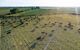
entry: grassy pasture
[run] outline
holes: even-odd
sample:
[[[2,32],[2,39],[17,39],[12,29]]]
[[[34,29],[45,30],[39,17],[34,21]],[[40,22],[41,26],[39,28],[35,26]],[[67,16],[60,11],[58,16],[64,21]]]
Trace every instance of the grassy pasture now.
[[[48,14],[39,16],[37,15],[38,16],[27,16],[26,13],[28,14],[36,14],[37,11],[38,15],[39,13],[40,12],[42,14],[42,10],[41,12],[39,11],[35,10],[31,11],[30,13],[30,11],[28,12],[24,12],[20,13],[24,16],[19,17],[15,18],[17,17],[12,17],[4,19],[1,21],[5,24],[3,25],[5,26],[1,25],[2,27],[2,31],[0,39],[1,39],[1,50],[80,50],[80,31],[79,33],[80,29],[79,31],[80,27],[80,24],[76,22],[78,21],[77,20],[79,21],[80,17],[78,17],[78,19],[76,19],[77,17],[75,16],[77,15],[63,14]],[[13,16],[18,15],[16,14],[10,14]],[[35,12],[35,13],[32,12],[34,11]]]

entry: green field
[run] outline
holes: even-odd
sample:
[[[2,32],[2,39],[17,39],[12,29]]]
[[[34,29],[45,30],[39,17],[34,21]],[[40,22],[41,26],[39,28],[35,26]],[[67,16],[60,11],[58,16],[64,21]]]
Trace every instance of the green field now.
[[[0,29],[1,27],[0,32],[1,32],[0,35],[0,46],[1,50],[80,50],[80,23],[79,18],[80,20],[80,15],[76,16],[78,15],[74,15],[66,13],[62,13],[62,11],[60,12],[58,11],[54,12],[54,10],[50,9],[40,9],[26,10],[29,8],[23,8],[25,9],[19,8],[17,9],[21,9],[19,10],[23,12],[13,14],[5,15],[4,14],[0,16]],[[8,10],[9,9],[5,9],[9,12],[10,9]]]

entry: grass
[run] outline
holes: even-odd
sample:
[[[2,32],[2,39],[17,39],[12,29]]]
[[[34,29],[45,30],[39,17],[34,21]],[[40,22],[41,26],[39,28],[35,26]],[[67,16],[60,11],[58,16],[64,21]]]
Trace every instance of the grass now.
[[[3,14],[9,13],[10,8],[0,8],[0,15],[5,15]]]
[[[35,10],[31,11],[27,12],[29,11],[25,12],[23,12],[19,14],[19,13],[15,14],[10,14],[12,15],[16,16],[14,15],[20,14],[18,15],[24,15],[25,17],[22,16],[21,18],[24,22],[25,23],[15,28],[12,27],[14,26],[10,26],[11,24],[7,25],[9,26],[6,25],[4,27],[3,32],[1,36],[4,35],[5,37],[1,39],[2,43],[1,41],[1,49],[4,50],[29,50],[29,47],[30,49],[31,50],[44,50],[45,47],[49,41],[49,40],[52,36],[53,37],[47,48],[47,50],[80,50],[80,33],[77,32],[79,31],[77,31],[80,26],[78,23],[77,25],[77,20],[75,16],[76,15],[64,14],[52,14],[48,15],[36,16],[39,18],[35,18],[35,16],[31,16],[31,18],[27,19],[29,21],[23,20],[27,18],[27,15],[35,15],[44,12],[44,10]],[[6,21],[10,21],[8,22],[16,21],[15,23],[11,23],[14,25],[18,25],[19,24],[18,20],[20,19],[18,18],[15,20],[14,16],[13,19],[14,20],[11,20],[11,18],[4,19],[3,21],[8,20]],[[37,37],[42,36],[44,35],[40,32],[46,32],[47,34],[43,40],[42,41],[38,40],[36,40]],[[73,29],[71,29],[67,28],[66,32],[64,29],[66,24],[67,25],[69,23],[70,21],[73,26]],[[10,34],[6,34],[5,30],[6,32],[9,28],[11,31],[11,33]],[[34,48],[30,48],[34,43],[37,43]],[[62,27],[59,27],[60,24],[58,23],[62,23]],[[55,24],[53,27],[52,23],[56,23]],[[32,30],[35,29],[32,33],[31,30]],[[50,37],[49,36],[51,34],[53,35]],[[54,30],[54,32],[50,32],[53,30]],[[38,28],[35,27],[37,26]],[[39,20],[40,18],[40,22]],[[38,20],[38,24],[37,22]],[[29,24],[26,24],[27,23]]]
[[[42,9],[36,9],[35,10],[31,10],[27,11],[29,10],[22,11],[24,12],[14,14],[8,15],[6,16],[29,16],[33,15],[31,16],[40,15],[44,13],[48,12],[48,10]]]

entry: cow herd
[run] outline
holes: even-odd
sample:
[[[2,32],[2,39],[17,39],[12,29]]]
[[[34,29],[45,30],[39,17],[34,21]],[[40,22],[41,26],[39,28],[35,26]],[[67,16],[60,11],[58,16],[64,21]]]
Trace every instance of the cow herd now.
[[[65,26],[63,22],[55,21],[49,21],[45,23],[40,24],[43,19],[44,21],[44,17],[34,16],[29,16],[25,17],[17,16],[16,17],[12,16],[6,17],[6,16],[3,18],[1,18],[0,26],[2,27],[3,32],[0,34],[2,34],[1,38],[5,38],[7,34],[8,35],[11,34],[12,30],[17,29],[15,28],[23,27],[24,29],[24,27],[29,25],[31,21],[32,23],[34,21],[33,25],[34,27],[29,31],[32,33],[36,31],[36,30],[40,28],[43,29],[47,27],[49,28],[47,29],[55,27],[55,29],[50,30],[50,33],[49,33],[45,31],[41,31],[39,34],[39,36],[35,37],[34,36],[35,40],[31,43],[32,44],[28,46],[29,48],[29,50],[36,48],[36,45],[39,43],[37,42],[44,41],[45,38],[46,40],[46,37],[51,37],[55,35],[53,35],[55,32],[56,31],[60,28],[61,29],[64,31],[68,31],[69,29],[69,31],[74,30],[76,26],[74,26],[74,25],[71,21],[67,22],[67,23]],[[77,28],[75,31],[80,34],[80,28]],[[57,27],[57,30],[56,29]],[[6,35],[5,36],[5,34],[6,34]],[[27,46],[26,45],[26,47],[27,47]]]

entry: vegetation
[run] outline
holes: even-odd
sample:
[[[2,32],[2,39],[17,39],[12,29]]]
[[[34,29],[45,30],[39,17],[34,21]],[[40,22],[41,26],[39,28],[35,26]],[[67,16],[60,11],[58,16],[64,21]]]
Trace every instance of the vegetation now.
[[[1,41],[0,46],[1,50],[80,50],[80,23],[79,18],[80,20],[79,14],[78,16],[66,13],[62,13],[62,10],[60,14],[60,12],[55,14],[53,13],[53,9],[42,9],[38,7],[36,8],[31,7],[31,8],[29,7],[27,8],[20,8],[14,9],[16,8],[10,8],[6,9],[7,10],[9,9],[9,13],[11,13],[6,15],[5,14],[1,17],[0,18],[0,29],[1,27],[0,32],[1,30],[0,37],[0,43]],[[58,12],[57,10],[56,12]],[[77,18],[79,19],[76,19]],[[79,23],[78,22],[79,20]]]
[[[14,8],[10,10],[11,15],[12,14],[16,14],[17,12],[17,8]]]

